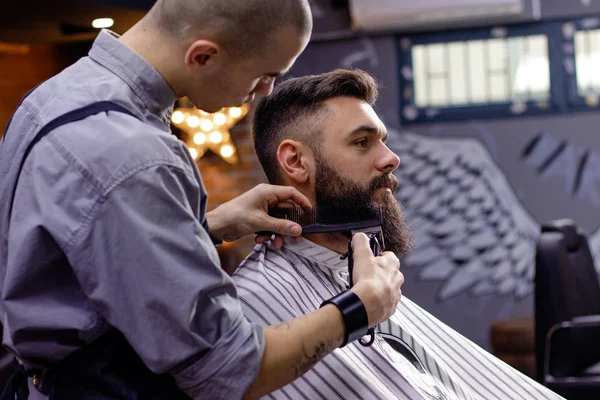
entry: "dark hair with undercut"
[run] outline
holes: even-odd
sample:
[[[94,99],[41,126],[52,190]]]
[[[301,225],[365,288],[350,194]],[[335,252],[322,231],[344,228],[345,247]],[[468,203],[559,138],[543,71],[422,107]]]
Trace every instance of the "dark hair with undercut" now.
[[[323,112],[325,100],[337,97],[352,97],[362,100],[372,106],[378,98],[378,84],[372,76],[361,70],[336,69],[330,72],[321,74],[289,79],[277,85],[271,95],[262,99],[255,112],[253,123],[253,143],[258,158],[269,181],[273,184],[281,183],[280,170],[277,158],[277,150],[282,141],[289,139],[301,141],[311,147],[313,151],[318,152],[318,145],[320,141],[320,122],[325,116]]]
[[[237,58],[253,56],[261,56],[268,48],[267,44],[269,37],[284,27],[292,26],[301,34],[309,33],[312,29],[312,17],[308,0],[158,0],[154,7],[149,11],[149,18],[165,33],[178,40],[184,42],[193,37],[205,36],[213,38],[229,53]]]

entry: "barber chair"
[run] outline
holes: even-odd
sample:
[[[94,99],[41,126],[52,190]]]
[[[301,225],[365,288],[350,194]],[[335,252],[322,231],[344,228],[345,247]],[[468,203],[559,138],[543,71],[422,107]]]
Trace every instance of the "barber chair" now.
[[[539,381],[550,389],[569,400],[590,399],[600,399],[600,329],[600,286],[590,250],[586,238],[576,227],[571,219],[553,221],[543,226],[536,250],[535,303],[536,372]]]

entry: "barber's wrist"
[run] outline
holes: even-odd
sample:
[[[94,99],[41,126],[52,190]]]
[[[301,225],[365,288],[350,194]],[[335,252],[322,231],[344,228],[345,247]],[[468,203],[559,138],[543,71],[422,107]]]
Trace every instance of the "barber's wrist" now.
[[[321,305],[321,307],[331,304],[337,307],[341,313],[344,324],[345,331],[344,336],[344,341],[340,347],[344,347],[345,345],[354,341],[360,338],[366,334],[368,329],[368,315],[363,303],[356,293],[350,290],[347,290],[325,301]]]
[[[206,214],[206,219],[209,230],[210,236],[213,243],[222,243],[224,239],[225,223],[223,218],[218,207],[211,211]]]
[[[381,298],[383,295],[381,292],[381,287],[374,282],[368,280],[355,283],[351,289],[361,300],[366,309],[369,321],[368,324],[369,328],[374,327],[385,320],[384,305]]]

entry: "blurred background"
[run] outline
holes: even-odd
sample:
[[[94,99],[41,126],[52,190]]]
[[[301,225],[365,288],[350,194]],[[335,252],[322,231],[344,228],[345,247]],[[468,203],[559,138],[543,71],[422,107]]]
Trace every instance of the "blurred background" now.
[[[312,0],[314,27],[311,42],[287,77],[325,72],[337,67],[360,68],[372,73],[382,85],[382,95],[376,109],[390,130],[390,147],[400,155],[402,164],[397,173],[402,186],[398,193],[415,236],[415,250],[402,261],[406,281],[403,293],[455,329],[487,349],[497,353],[507,352],[500,342],[507,339],[533,341],[535,251],[541,224],[560,218],[571,218],[587,237],[594,256],[600,251],[600,138],[598,134],[600,81],[600,0]],[[99,29],[105,27],[121,34],[136,22],[154,3],[150,0],[10,1],[4,3],[0,15],[0,126],[4,126],[21,98],[29,89],[86,55]],[[249,126],[252,109],[223,110],[221,117],[207,116],[180,101],[173,132],[187,143],[195,156],[209,194],[209,209],[266,180],[252,149]],[[219,247],[224,269],[233,270],[253,246],[253,238]],[[533,363],[532,343],[516,358],[505,357],[528,374]],[[204,133],[196,135],[198,125]]]

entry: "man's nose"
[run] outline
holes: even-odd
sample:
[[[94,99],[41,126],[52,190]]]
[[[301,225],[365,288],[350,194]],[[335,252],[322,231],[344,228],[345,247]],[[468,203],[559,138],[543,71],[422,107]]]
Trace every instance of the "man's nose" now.
[[[267,96],[271,94],[273,90],[274,86],[275,79],[271,79],[267,82],[260,82],[255,88],[253,92],[262,96]]]
[[[383,173],[390,173],[397,169],[400,163],[400,158],[385,145],[383,145],[382,153],[377,161],[376,168]]]

